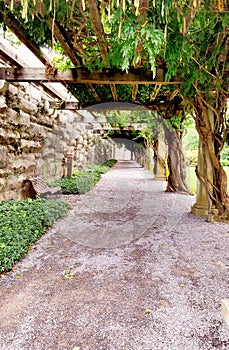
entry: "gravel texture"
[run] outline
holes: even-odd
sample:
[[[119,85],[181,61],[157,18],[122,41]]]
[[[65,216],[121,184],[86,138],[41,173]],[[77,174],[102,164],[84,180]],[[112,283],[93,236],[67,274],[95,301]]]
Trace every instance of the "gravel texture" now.
[[[1,276],[0,281],[0,350],[77,350],[177,350],[229,350],[229,327],[223,322],[221,312],[221,299],[229,297],[229,228],[227,223],[207,223],[205,218],[199,218],[192,215],[190,209],[195,200],[193,196],[165,193],[165,183],[153,180],[150,174],[133,162],[118,162],[87,195],[62,197],[70,202],[72,209],[66,217],[52,228],[32,247],[27,255],[14,267],[13,271]]]

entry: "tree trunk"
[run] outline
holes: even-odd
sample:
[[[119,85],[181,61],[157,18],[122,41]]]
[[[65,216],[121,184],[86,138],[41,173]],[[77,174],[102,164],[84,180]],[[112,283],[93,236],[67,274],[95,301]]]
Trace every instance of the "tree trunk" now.
[[[186,169],[184,155],[183,156],[181,137],[177,131],[173,127],[170,128],[164,124],[165,133],[166,141],[168,145],[168,160],[167,160],[169,172],[167,188],[166,191],[171,192],[187,193],[190,194],[190,191],[186,182]]]
[[[209,201],[209,206],[213,205],[217,208],[220,216],[224,216],[229,220],[229,197],[227,191],[227,176],[220,162],[220,153],[224,145],[228,129],[226,125],[226,101],[223,96],[218,95],[214,96],[215,106],[213,106],[207,102],[207,96],[202,94],[199,90],[194,104],[195,110],[195,117],[196,127],[203,146],[207,151],[209,155],[213,171],[213,182],[209,188],[209,184],[206,178],[197,174],[199,178],[204,184],[208,191]],[[214,125],[211,124],[211,117],[213,120]],[[212,208],[209,207],[209,213]]]
[[[154,131],[154,138],[153,147],[154,157],[153,155],[154,163],[154,167],[153,172],[155,176],[155,179],[162,180],[166,180],[166,166],[167,150],[164,149],[166,148],[162,146],[162,143],[160,139],[159,141],[159,137],[161,137],[158,132]],[[163,143],[164,141],[164,136],[163,138]]]

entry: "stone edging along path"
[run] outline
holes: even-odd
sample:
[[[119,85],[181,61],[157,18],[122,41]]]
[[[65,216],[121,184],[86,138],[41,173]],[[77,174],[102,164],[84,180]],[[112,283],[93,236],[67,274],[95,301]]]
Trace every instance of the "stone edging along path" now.
[[[221,223],[206,223],[206,219],[194,217],[189,211],[195,199],[191,196],[165,193],[165,183],[153,180],[151,175],[133,162],[118,162],[88,194],[68,197],[72,205],[72,209],[66,218],[58,223],[43,236],[24,258],[15,267],[13,271],[0,278],[0,350],[7,350],[66,350],[79,349],[86,350],[208,350],[229,348],[229,330],[222,320],[220,305],[222,299],[229,296],[229,257],[228,250],[229,230],[228,225]]]

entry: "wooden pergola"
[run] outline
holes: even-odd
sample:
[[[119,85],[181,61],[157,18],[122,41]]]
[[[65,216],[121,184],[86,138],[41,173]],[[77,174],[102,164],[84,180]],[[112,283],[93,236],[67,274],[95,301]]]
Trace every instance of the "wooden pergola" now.
[[[125,102],[137,103],[143,104],[138,101],[139,86],[152,85],[151,93],[148,99],[144,104],[147,108],[147,103],[152,104],[161,91],[160,87],[163,85],[175,85],[175,89],[182,83],[182,79],[178,76],[174,77],[170,80],[166,80],[166,69],[163,65],[163,62],[158,62],[156,69],[156,75],[154,75],[150,69],[146,69],[141,65],[137,67],[131,67],[128,72],[113,68],[108,68],[107,61],[109,46],[108,36],[105,32],[102,24],[101,11],[101,6],[107,6],[106,2],[99,3],[98,0],[82,1],[72,1],[72,5],[70,9],[70,19],[72,23],[67,27],[57,19],[49,15],[48,28],[52,36],[52,40],[58,41],[65,53],[75,67],[63,72],[57,71],[51,62],[50,62],[43,56],[39,47],[31,35],[26,28],[26,24],[22,24],[18,19],[10,10],[10,1],[6,0],[0,4],[0,15],[3,19],[5,26],[9,28],[40,60],[46,66],[43,68],[33,68],[23,67],[19,65],[12,59],[8,55],[7,59],[10,63],[11,67],[0,67],[0,79],[9,82],[35,82],[43,84],[45,82],[61,82],[74,94],[79,101],[79,108],[83,107],[87,107],[94,103],[111,102],[115,102],[124,101],[122,96],[118,93],[117,85],[128,85],[132,90],[131,94]],[[150,0],[139,0],[138,12],[142,14],[138,18],[139,22],[144,24],[150,4]],[[93,50],[103,63],[105,68],[101,70],[95,69],[91,72],[88,68],[88,62],[95,60]],[[41,1],[36,4],[36,20],[42,22],[45,16],[45,12],[44,3]],[[80,92],[86,89],[91,96],[92,102],[81,101]],[[188,29],[192,14],[189,10],[186,16],[186,25]],[[4,48],[0,47],[0,58],[5,56]],[[20,0],[14,0],[14,7],[20,6]],[[85,38],[90,39],[85,48]],[[100,90],[101,86],[105,86],[106,92]],[[77,85],[77,92],[73,89]],[[84,10],[87,5],[87,11]]]

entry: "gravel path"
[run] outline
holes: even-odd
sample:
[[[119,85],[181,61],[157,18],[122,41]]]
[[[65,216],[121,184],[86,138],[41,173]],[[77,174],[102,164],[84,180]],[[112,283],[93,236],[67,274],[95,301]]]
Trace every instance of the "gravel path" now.
[[[165,193],[165,183],[152,180],[151,175],[133,162],[118,162],[88,194],[80,196],[68,196],[72,209],[68,216],[48,231],[13,270],[0,278],[0,350],[9,350],[101,350],[196,350],[229,349],[229,327],[222,322],[221,309],[221,299],[229,297],[229,228],[227,224],[219,223],[206,223],[206,218],[197,218],[190,213],[190,208],[196,198],[190,196]]]

